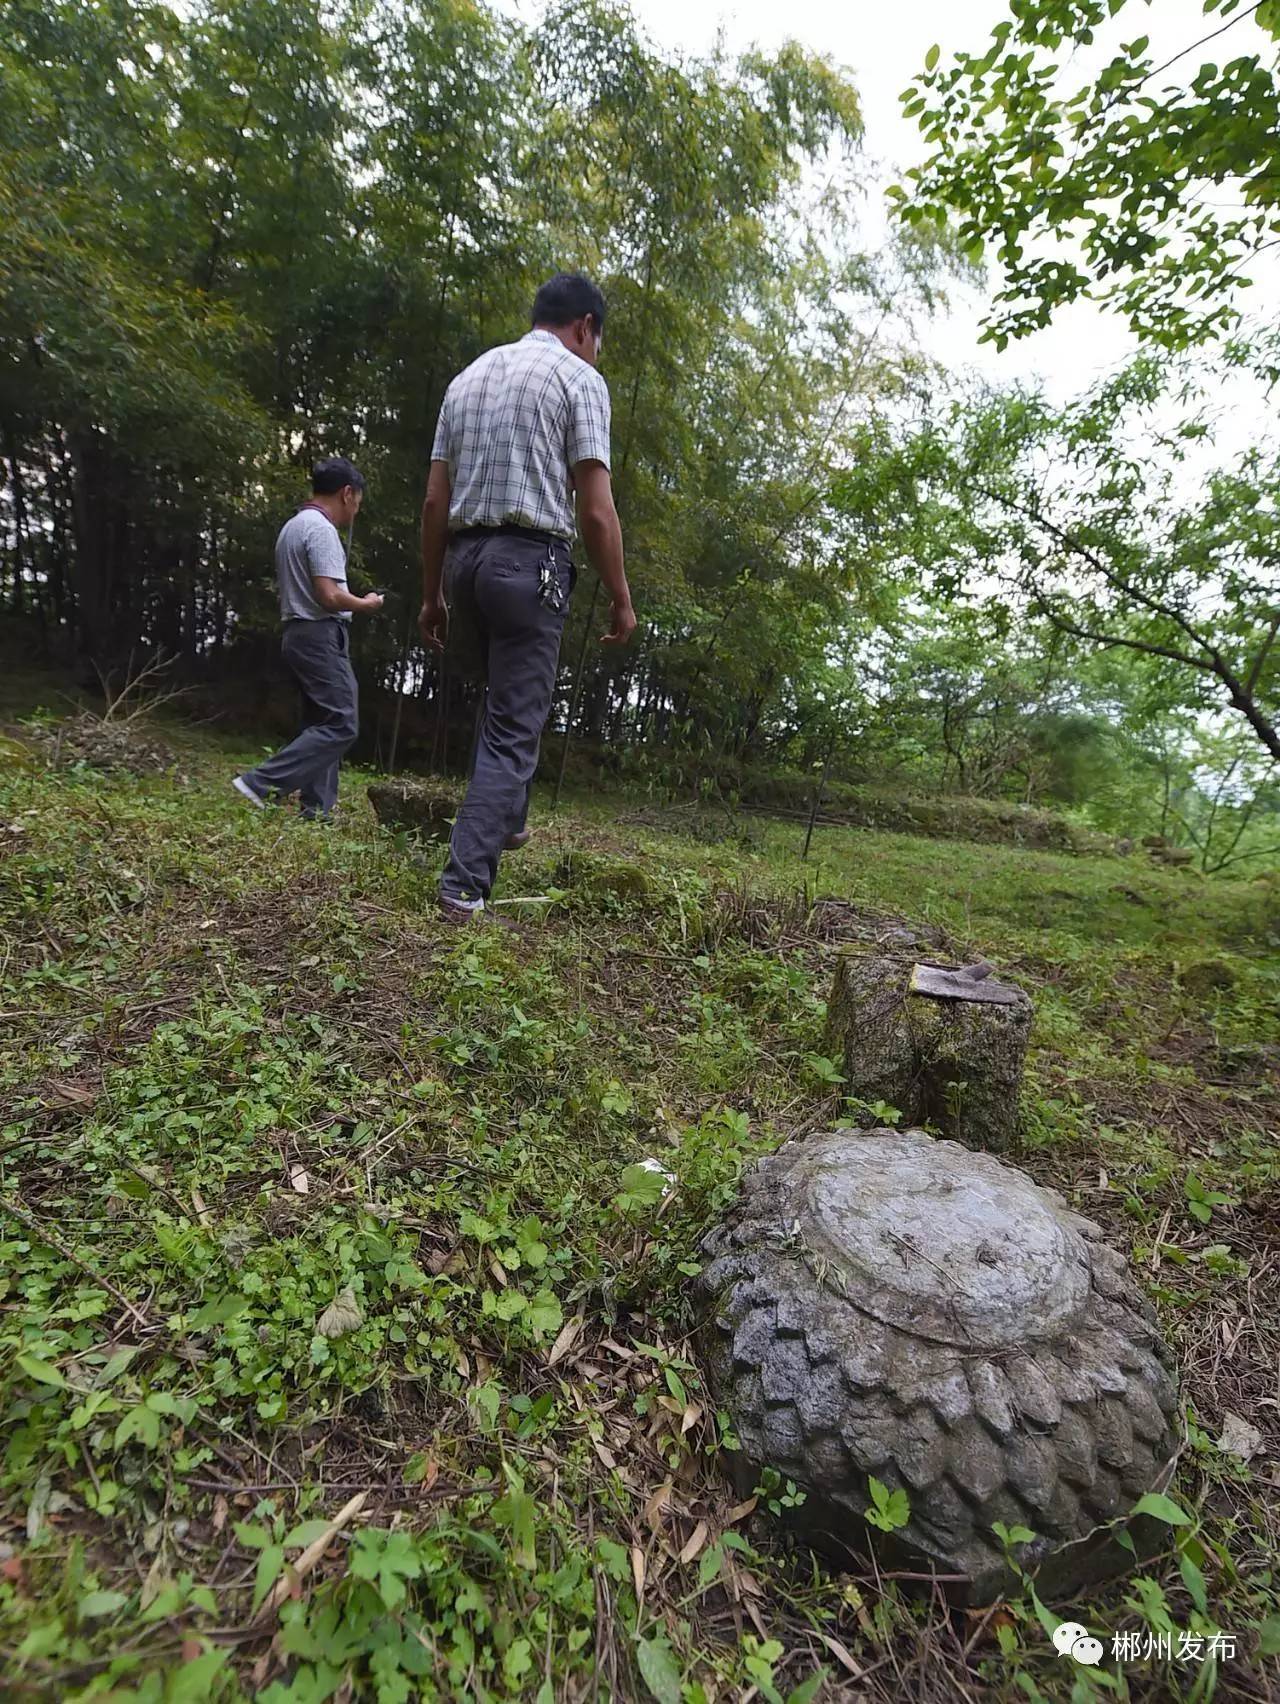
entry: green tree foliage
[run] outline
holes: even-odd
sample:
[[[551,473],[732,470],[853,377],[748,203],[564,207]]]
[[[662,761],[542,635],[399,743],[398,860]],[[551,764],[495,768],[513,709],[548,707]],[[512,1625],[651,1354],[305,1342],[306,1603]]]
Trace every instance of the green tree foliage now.
[[[875,674],[876,686],[861,744],[891,774],[898,773],[914,785],[1036,804],[1084,805],[1098,797],[1124,760],[1109,723],[1115,696],[1080,666],[1078,647],[1046,624],[1030,622],[1012,629],[997,608],[937,601],[896,622],[892,642],[883,645]]]
[[[934,152],[895,191],[902,218],[915,225],[958,219],[960,240],[974,261],[991,254],[1003,273],[984,334],[999,347],[1046,324],[1060,305],[1091,295],[1113,303],[1141,335],[1175,348],[1209,338],[1236,322],[1254,258],[1280,238],[1280,8],[1276,0],[1205,0],[1205,34],[1159,59],[1144,28],[1151,18],[1130,0],[1019,0],[995,27],[985,52],[961,52],[945,65],[934,47],[921,76],[902,98]],[[1098,46],[1111,56],[1084,82],[1073,58]],[[1255,48],[1259,29],[1269,41]]]
[[[1273,763],[1280,758],[1280,604],[1277,600],[1275,522],[1280,493],[1280,461],[1273,446],[1253,446],[1232,462],[1205,465],[1214,426],[1203,408],[1222,372],[1144,356],[1076,403],[1056,409],[1038,392],[1021,392],[957,402],[946,416],[895,436],[886,427],[869,432],[853,468],[841,482],[844,503],[860,519],[864,550],[919,575],[935,596],[983,605],[1005,629],[1032,620],[1089,651],[1122,652],[1144,665],[1153,715],[1181,706],[1236,717]],[[1273,357],[1263,348],[1257,362],[1265,372]]]
[[[628,652],[600,653],[589,576],[573,608],[553,720],[587,748],[640,746],[646,772],[700,779],[758,764],[1089,808],[1119,829],[1136,806],[1186,837],[1230,824],[1263,784],[1206,711],[1229,711],[1268,762],[1276,744],[1275,459],[1263,448],[1189,486],[1206,431],[1177,371],[1150,359],[1068,411],[1029,393],[951,407],[916,335],[953,251],[938,229],[945,198],[921,194],[888,242],[869,252],[858,224],[861,115],[849,82],[792,43],[771,57],[675,59],[653,51],[627,13],[603,2],[552,8],[534,28],[466,0],[214,0],[179,9],[137,0],[5,0],[0,49],[0,457],[0,608],[29,620],[48,646],[121,670],[158,652],[256,715],[276,644],[270,544],[317,454],[350,453],[371,478],[354,548],[354,579],[391,588],[385,616],[356,630],[370,756],[452,767],[466,761],[474,699],[417,648],[417,519],[438,402],[450,376],[485,347],[520,334],[535,285],[560,265],[591,270],[611,300],[604,363],[614,401],[614,473],[643,628]],[[1081,6],[1021,9],[1019,30],[1041,29],[980,74],[1011,100],[1048,51],[1086,16]],[[1041,121],[1023,90],[1005,115],[1010,161]],[[1224,343],[1223,365],[1274,373],[1273,349]],[[957,72],[945,99],[953,118],[972,91]],[[1139,291],[1164,260],[1123,275]]]
[[[197,673],[261,678],[274,624],[269,547],[312,458],[335,450],[354,456],[371,478],[354,552],[357,577],[393,590],[385,619],[360,626],[358,666],[367,689],[420,688],[425,710],[407,716],[424,756],[432,722],[466,727],[469,705],[416,649],[416,526],[436,412],[448,378],[488,344],[520,335],[537,282],[562,265],[598,275],[611,302],[604,366],[614,396],[616,484],[646,631],[629,654],[598,658],[588,594],[578,599],[557,714],[569,710],[572,661],[588,659],[574,729],[589,738],[692,739],[709,750],[739,751],[795,700],[856,585],[826,491],[865,403],[908,385],[917,364],[906,316],[928,302],[934,253],[909,238],[881,256],[863,253],[852,213],[861,122],[853,88],[824,62],[790,44],[775,56],[676,61],[652,51],[628,14],[605,4],[555,8],[533,29],[463,0],[207,0],[184,10],[127,0],[8,0],[0,49],[0,201],[9,234],[0,262],[0,445],[9,477],[0,516],[0,597],[101,662],[164,651]]]

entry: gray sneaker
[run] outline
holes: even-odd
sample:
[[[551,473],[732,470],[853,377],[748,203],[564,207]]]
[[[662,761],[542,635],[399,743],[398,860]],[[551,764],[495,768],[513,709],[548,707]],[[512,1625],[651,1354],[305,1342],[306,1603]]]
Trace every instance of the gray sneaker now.
[[[254,807],[261,810],[266,808],[266,799],[246,781],[242,775],[236,775],[231,782],[235,790]]]

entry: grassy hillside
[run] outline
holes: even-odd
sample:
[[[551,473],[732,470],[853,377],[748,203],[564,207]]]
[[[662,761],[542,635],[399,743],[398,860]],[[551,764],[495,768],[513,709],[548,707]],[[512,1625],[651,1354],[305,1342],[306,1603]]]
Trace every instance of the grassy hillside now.
[[[1276,1254],[1280,887],[1274,878],[1215,884],[1127,860],[1075,857],[824,827],[805,866],[795,824],[760,824],[716,844],[680,831],[687,818],[619,798],[574,801],[504,873],[497,920],[464,932],[438,923],[432,904],[437,858],[379,831],[352,774],[333,830],[243,809],[227,786],[235,754],[172,730],[181,775],[134,778],[43,766],[10,749],[0,779],[0,1615],[0,1663],[11,1698],[319,1699],[941,1699],[1092,1696],[1265,1698],[1274,1684],[1280,1539],[1273,1452],[1280,1439]],[[699,1236],[753,1154],[866,1109],[844,1106],[821,1036],[833,952],[894,919],[996,960],[1037,1002],[1024,1164],[1110,1228],[1154,1297],[1181,1364],[1189,1427],[1174,1493],[1189,1516],[1158,1560],[1072,1611],[1095,1631],[1221,1630],[1237,1640],[1235,1661],[1139,1658],[1094,1680],[1064,1673],[1028,1595],[991,1614],[953,1613],[892,1577],[827,1576],[776,1539],[767,1484],[753,1508],[735,1504],[721,1469],[732,1431],[705,1399],[688,1345],[685,1294]],[[1266,1447],[1249,1465],[1214,1443],[1233,1411],[1261,1430]],[[627,1166],[651,1155],[676,1176],[672,1194]]]

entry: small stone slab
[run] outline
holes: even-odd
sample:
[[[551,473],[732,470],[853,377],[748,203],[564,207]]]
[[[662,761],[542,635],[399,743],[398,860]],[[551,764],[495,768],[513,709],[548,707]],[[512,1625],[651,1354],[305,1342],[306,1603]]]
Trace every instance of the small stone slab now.
[[[909,983],[910,991],[939,998],[1005,1005],[1018,1005],[1024,997],[1019,990],[990,978],[992,966],[982,963],[960,969],[950,969],[935,965],[918,963],[914,966]]]
[[[450,792],[438,787],[407,781],[380,781],[368,786],[368,796],[379,822],[389,830],[416,835],[419,839],[448,843],[459,802]]]

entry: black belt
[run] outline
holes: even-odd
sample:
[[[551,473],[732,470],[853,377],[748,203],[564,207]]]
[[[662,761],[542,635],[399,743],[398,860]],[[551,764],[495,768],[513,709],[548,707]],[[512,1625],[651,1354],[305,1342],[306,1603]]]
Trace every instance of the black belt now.
[[[451,535],[455,539],[507,536],[515,537],[551,548],[558,546],[568,546],[569,541],[560,535],[516,524],[503,524],[497,526],[475,525],[459,529]]]

